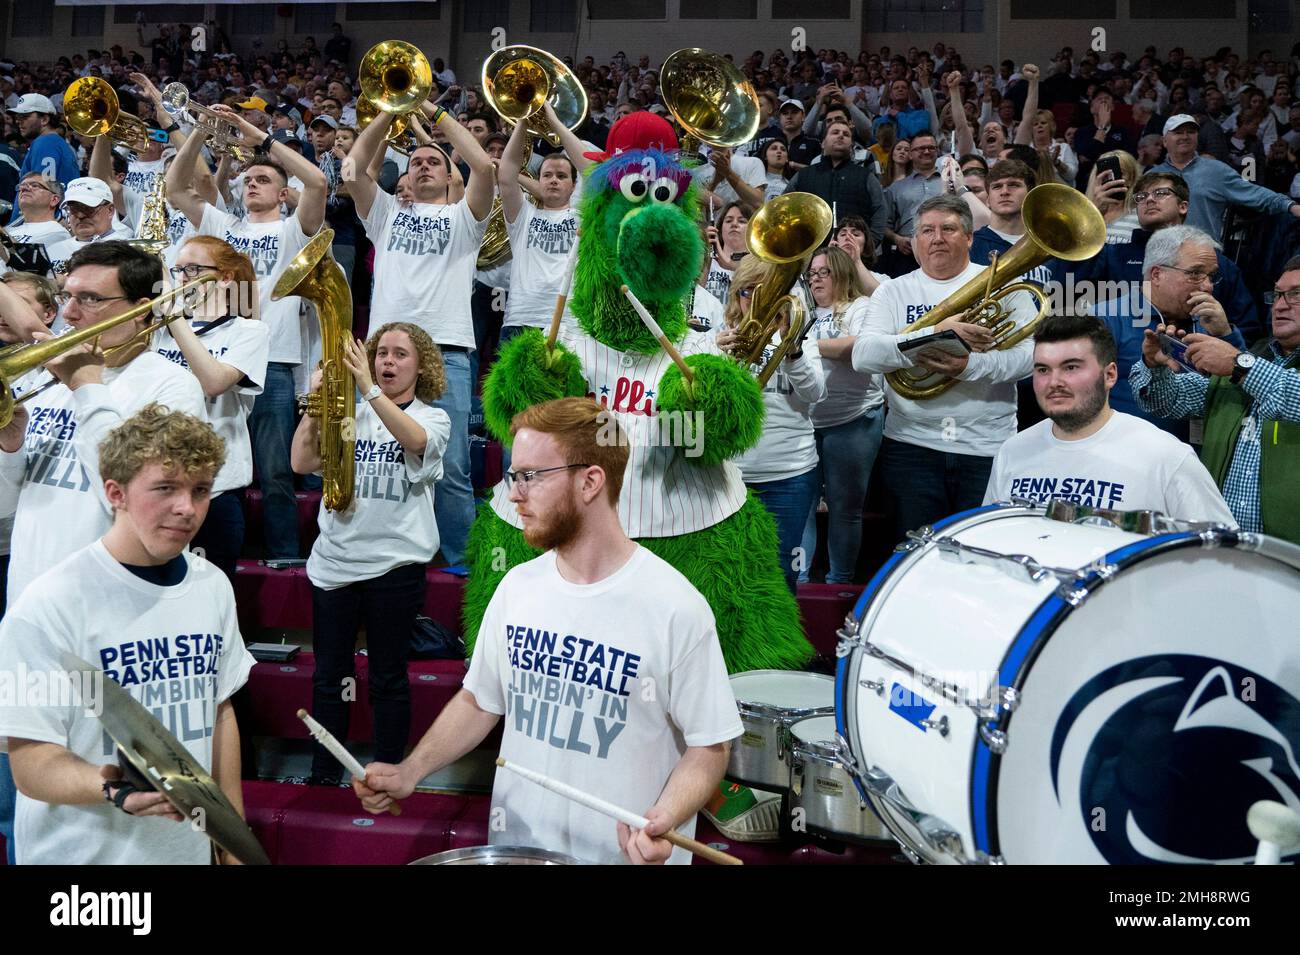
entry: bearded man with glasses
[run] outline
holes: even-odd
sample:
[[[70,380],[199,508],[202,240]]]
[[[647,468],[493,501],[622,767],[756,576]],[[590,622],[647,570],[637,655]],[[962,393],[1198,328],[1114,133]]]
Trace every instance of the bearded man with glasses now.
[[[1135,365],[1128,377],[1134,394],[1145,411],[1172,418],[1205,417],[1204,438],[1200,458],[1218,484],[1242,531],[1267,533],[1300,544],[1300,483],[1295,479],[1300,467],[1300,256],[1288,260],[1269,300],[1272,312],[1271,337],[1246,350],[1204,334],[1185,334],[1167,326],[1159,331],[1180,336],[1187,345],[1186,359],[1195,369],[1187,372],[1162,351],[1156,330],[1145,331],[1141,362]]]

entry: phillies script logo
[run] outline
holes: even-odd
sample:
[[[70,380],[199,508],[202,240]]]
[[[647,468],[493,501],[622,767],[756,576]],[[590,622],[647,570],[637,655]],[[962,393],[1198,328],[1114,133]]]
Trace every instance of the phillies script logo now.
[[[616,412],[637,415],[652,416],[656,414],[653,403],[655,392],[647,389],[643,381],[620,376],[615,385],[612,407],[609,398],[609,386],[605,385],[600,388],[600,394],[589,393],[588,397],[598,400],[603,406]]]

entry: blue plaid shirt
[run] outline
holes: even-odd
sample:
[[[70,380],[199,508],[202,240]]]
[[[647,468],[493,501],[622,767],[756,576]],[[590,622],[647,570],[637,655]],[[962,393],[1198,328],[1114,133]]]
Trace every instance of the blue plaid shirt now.
[[[1254,402],[1242,423],[1242,430],[1221,490],[1242,531],[1262,532],[1259,486],[1262,441],[1277,440],[1275,426],[1265,433],[1264,422],[1283,420],[1300,423],[1300,371],[1283,368],[1286,358],[1281,352],[1275,339],[1269,342],[1269,353],[1261,358],[1241,381],[1241,386]],[[1182,419],[1204,415],[1210,378],[1196,373],[1174,373],[1164,366],[1152,370],[1139,360],[1130,369],[1129,380],[1135,399],[1146,411],[1167,418]]]

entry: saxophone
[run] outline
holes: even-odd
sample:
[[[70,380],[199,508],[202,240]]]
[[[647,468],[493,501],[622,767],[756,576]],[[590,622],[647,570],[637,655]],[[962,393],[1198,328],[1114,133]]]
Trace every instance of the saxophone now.
[[[155,175],[153,190],[143,199],[140,221],[136,238],[129,240],[129,244],[158,256],[171,245],[168,233],[169,219],[166,206],[165,185],[165,173],[161,171]]]
[[[320,420],[320,447],[323,501],[327,510],[342,511],[347,509],[353,497],[355,477],[355,382],[343,359],[345,345],[352,333],[352,305],[351,290],[342,269],[329,253],[335,232],[327,228],[320,231],[292,260],[276,284],[271,295],[272,301],[295,295],[307,299],[315,305],[321,329],[322,347],[322,381],[319,391],[298,398],[299,410]]]

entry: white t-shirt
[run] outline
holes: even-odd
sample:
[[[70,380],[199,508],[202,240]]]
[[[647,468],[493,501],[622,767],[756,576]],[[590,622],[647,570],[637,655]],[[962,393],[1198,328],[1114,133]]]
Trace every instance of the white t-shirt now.
[[[128,170],[122,185],[127,194],[147,195],[154,190],[156,176],[165,175],[165,162],[160,159],[152,162],[145,162],[133,160],[128,163]]]
[[[694,288],[692,296],[692,306],[690,315],[688,319],[691,328],[697,331],[708,331],[723,323],[725,316],[725,306],[704,287],[697,284]]]
[[[728,301],[729,292],[734,274],[734,270],[729,270],[720,265],[715,257],[710,260],[709,270],[706,276],[705,289],[725,307]]]
[[[1116,411],[1098,432],[1080,440],[1064,441],[1053,434],[1051,420],[1044,420],[1010,438],[996,454],[984,503],[1022,498],[1044,503],[1053,498],[1063,498],[1082,505],[1115,510],[1155,510],[1175,518],[1193,521],[1217,521],[1236,527],[1236,522],[1217,486],[1193,448],[1141,418]]]
[[[297,214],[265,223],[254,223],[245,218],[237,217],[206,203],[198,233],[223,239],[250,258],[257,276],[260,311],[260,320],[265,323],[270,335],[269,361],[294,365],[300,364],[305,358],[299,315],[301,302],[299,296],[289,296],[274,302],[270,297],[276,283],[294,257],[311,240],[301,228]]]
[[[18,601],[11,602],[0,627],[0,672],[62,670],[58,655],[65,650],[102,669],[160,721],[210,773],[217,708],[245,683],[254,661],[245,648],[238,625],[233,592],[224,574],[206,561],[187,552],[185,579],[173,586],[153,585],[125,569],[97,539],[36,579]],[[175,822],[156,817],[132,818],[104,800],[78,806],[49,804],[17,795],[15,841],[18,863],[68,865],[209,864],[211,843],[191,822]],[[0,736],[60,745],[93,765],[116,764],[115,744],[83,703],[0,707]]]
[[[578,218],[575,209],[549,210],[540,209],[524,200],[514,222],[506,224],[513,255],[509,279],[509,296],[502,327],[522,326],[549,327],[557,297],[561,289],[570,255],[576,241]],[[566,304],[561,322],[577,323]]]
[[[884,435],[894,440],[942,452],[992,457],[1004,441],[1016,433],[1016,381],[1032,372],[1033,340],[1029,337],[1011,349],[970,354],[956,385],[938,396],[918,401],[899,396],[886,379],[884,385],[890,409],[885,421]],[[933,334],[933,327],[908,333],[907,327],[985,269],[973,262],[954,278],[942,281],[929,278],[919,269],[885,284],[870,297],[863,332],[853,345],[852,366],[860,372],[884,373],[914,366],[913,360],[899,351],[898,342]],[[1016,311],[1037,311],[1033,298],[1024,291],[1002,298],[1003,305]]]
[[[705,747],[735,739],[743,731],[719,646],[713,614],[706,601],[677,570],[641,546],[620,569],[594,585],[568,583],[559,573],[553,551],[513,568],[499,584],[485,613],[464,687],[483,710],[504,716],[501,756],[639,814],[652,807],[688,747]],[[615,821],[505,770],[496,774],[492,798],[493,814],[504,811],[503,825],[490,827],[489,842],[539,847],[565,853],[589,863],[612,864],[622,861]],[[677,848],[669,863],[690,864],[690,854]],[[678,830],[693,837],[693,818]]]
[[[443,457],[451,431],[448,413],[415,399],[405,410],[425,431],[427,443],[424,453],[418,456],[404,451],[369,403],[359,401],[356,414],[355,483],[352,504],[344,512],[328,511],[322,502],[318,520],[320,531],[305,568],[313,585],[328,590],[377,577],[401,565],[430,562],[440,546],[434,507],[434,489],[443,472]]]
[[[821,362],[826,384],[826,395],[812,410],[812,422],[815,428],[829,428],[852,421],[883,404],[884,398],[879,375],[858,372],[853,369],[850,357],[843,360],[832,360],[822,357]],[[810,340],[815,341],[862,334],[870,299],[864,296],[848,304],[837,318],[832,307],[817,307],[808,336]],[[880,277],[882,285],[889,281],[889,277]]]
[[[810,416],[811,408],[825,397],[826,389],[821,359],[815,342],[805,340],[802,356],[796,361],[783,360],[764,386],[763,392],[766,414],[760,439],[756,445],[735,459],[746,483],[762,483],[795,477],[817,468],[819,461],[814,428]],[[773,354],[781,338],[777,334],[773,343],[768,345],[752,370],[757,374]]]
[[[471,297],[477,254],[491,216],[476,222],[465,199],[452,205],[417,203],[403,205],[381,189],[377,189],[368,215],[362,220],[367,234],[376,248],[374,287],[371,306],[371,325],[376,328],[389,321],[410,321],[424,329],[437,344],[475,348],[471,308]]]
[[[253,463],[247,422],[255,397],[262,392],[268,363],[269,333],[263,322],[235,317],[199,339],[215,359],[240,370],[245,378],[217,397],[206,397],[207,420],[226,444],[226,460],[214,482],[213,495],[251,484]],[[168,330],[164,328],[155,332],[150,349],[183,368],[189,369],[188,361]],[[203,330],[203,323],[193,323],[196,333]]]
[[[761,196],[767,188],[767,174],[763,162],[756,157],[733,154],[731,160],[731,168],[744,183],[758,191]],[[715,170],[706,158],[702,163],[691,170],[692,179],[702,188],[706,188],[713,179]],[[723,178],[712,192],[723,203],[741,201],[737,191]]]
[[[44,368],[39,367],[31,370],[17,378],[11,385],[12,392],[15,398],[21,397],[25,393],[40,385],[50,377]],[[10,551],[10,543],[14,522],[14,513],[8,513],[0,517],[0,556],[7,556]]]
[[[62,239],[53,239],[46,244],[46,252],[51,262],[52,269],[57,273],[63,268],[74,253],[80,249],[99,241],[118,241],[133,238],[133,232],[119,219],[115,216],[108,233],[86,241],[79,240],[69,235]]]
[[[98,447],[110,431],[152,401],[206,420],[203,392],[194,376],[155,353],[146,351],[122,368],[104,368],[102,384],[85,385],[74,392],[60,384],[32,399],[26,406],[29,416],[23,446],[14,453],[0,452],[0,514],[15,514],[7,592],[12,603],[32,580],[75,551],[102,536],[112,524],[98,465]]]
[[[660,348],[648,355],[619,351],[596,342],[579,329],[562,327],[558,341],[578,356],[591,396],[610,410],[629,444],[629,461],[619,501],[619,518],[625,532],[631,538],[676,536],[710,527],[735,514],[745,502],[746,490],[737,466],[728,460],[719,467],[700,466],[698,460],[704,442],[709,440],[706,426],[697,424],[698,418],[690,412],[669,418],[656,407],[660,380],[674,361]],[[522,526],[503,480],[495,486],[491,506],[496,514],[517,528]],[[699,353],[719,354],[713,334],[689,333],[677,345],[682,356]]]
[[[47,222],[31,223],[24,223],[14,226],[6,227],[6,231],[16,243],[37,243],[48,246],[54,243],[69,240],[70,236],[68,230],[58,221],[52,220]]]

